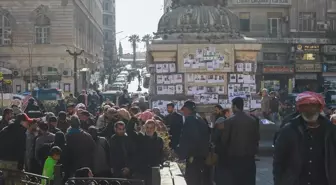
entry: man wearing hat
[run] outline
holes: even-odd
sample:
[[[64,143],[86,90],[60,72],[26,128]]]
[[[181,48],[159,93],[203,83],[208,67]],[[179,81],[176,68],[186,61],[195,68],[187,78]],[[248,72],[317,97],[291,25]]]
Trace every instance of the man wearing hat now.
[[[184,123],[179,145],[176,152],[181,160],[186,160],[186,167],[185,178],[188,185],[203,185],[205,181],[204,175],[205,159],[209,152],[209,139],[210,135],[208,126],[202,118],[196,115],[196,105],[193,101],[188,100],[184,104],[181,110],[185,117],[185,123]]]

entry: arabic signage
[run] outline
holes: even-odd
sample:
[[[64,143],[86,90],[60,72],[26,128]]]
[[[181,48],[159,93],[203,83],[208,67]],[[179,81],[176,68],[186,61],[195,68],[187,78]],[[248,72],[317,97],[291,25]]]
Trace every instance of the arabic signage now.
[[[327,45],[323,46],[323,52],[327,54],[336,54],[336,45]]]
[[[324,38],[275,38],[267,37],[263,38],[257,37],[258,38],[249,39],[245,41],[251,43],[256,43],[260,44],[265,43],[278,43],[295,44],[312,44],[310,43],[319,44],[331,44],[335,43],[330,39]]]
[[[321,72],[322,70],[322,65],[320,64],[296,64],[295,67],[296,72]]]
[[[296,51],[298,52],[302,51],[300,52],[311,52],[315,53],[320,51],[320,46],[318,45],[302,45],[300,44],[296,46]]]
[[[265,65],[263,68],[263,73],[286,73],[284,74],[289,73],[293,73],[294,71],[294,66],[292,65]]]
[[[291,4],[291,0],[235,0],[234,3],[235,4],[267,4],[284,5],[289,5]]]

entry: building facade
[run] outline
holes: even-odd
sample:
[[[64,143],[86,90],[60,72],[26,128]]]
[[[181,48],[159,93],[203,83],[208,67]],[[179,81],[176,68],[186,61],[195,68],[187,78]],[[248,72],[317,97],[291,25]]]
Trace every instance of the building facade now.
[[[87,84],[90,84],[90,77],[92,73],[96,71],[99,63],[102,62],[103,42],[102,16],[103,12],[101,0],[87,0],[61,1],[57,0],[43,1],[17,1],[6,0],[1,1],[0,14],[0,59],[1,71],[5,79],[12,81],[12,91],[15,93],[22,92],[36,87],[45,88],[60,88],[67,92],[74,92],[74,77],[78,77],[78,88],[88,88]],[[68,54],[65,50],[76,51],[84,51],[82,55],[78,56],[77,63],[78,71],[74,71],[74,58]]]
[[[322,67],[324,60],[322,48],[324,44],[330,43],[326,35],[330,26],[330,22],[327,16],[327,9],[331,4],[331,0],[323,0],[319,1],[307,0],[265,0],[261,1],[249,0],[228,0],[228,8],[238,15],[240,20],[240,32],[248,37],[252,37],[263,43],[261,51],[258,58],[259,79],[262,87],[274,90],[284,89],[290,91],[294,90],[301,91],[308,88],[312,90],[319,90],[322,82],[323,82]]]
[[[113,65],[117,61],[117,57],[116,36],[116,17],[115,0],[103,0],[103,21],[104,41],[104,65],[107,67]]]

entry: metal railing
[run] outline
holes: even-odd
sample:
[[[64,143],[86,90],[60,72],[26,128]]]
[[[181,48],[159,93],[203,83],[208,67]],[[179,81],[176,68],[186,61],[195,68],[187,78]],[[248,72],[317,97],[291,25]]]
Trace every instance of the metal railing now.
[[[1,169],[0,170],[0,184],[9,185],[13,185],[11,184],[18,185],[49,185],[49,178],[47,177],[31,173],[21,171],[17,170]]]
[[[104,178],[94,177],[92,178],[69,178],[67,182],[64,184],[69,185],[145,185],[145,184],[144,180],[129,179],[111,178]]]

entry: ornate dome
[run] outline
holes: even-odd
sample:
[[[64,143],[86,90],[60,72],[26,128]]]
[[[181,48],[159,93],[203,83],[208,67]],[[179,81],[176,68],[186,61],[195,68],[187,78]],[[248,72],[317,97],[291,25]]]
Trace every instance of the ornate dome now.
[[[161,18],[158,25],[158,30],[156,34],[157,36],[177,34],[197,34],[228,35],[239,35],[239,18],[232,12],[228,9],[223,7],[205,6],[180,6],[176,8],[171,11],[164,14]]]

